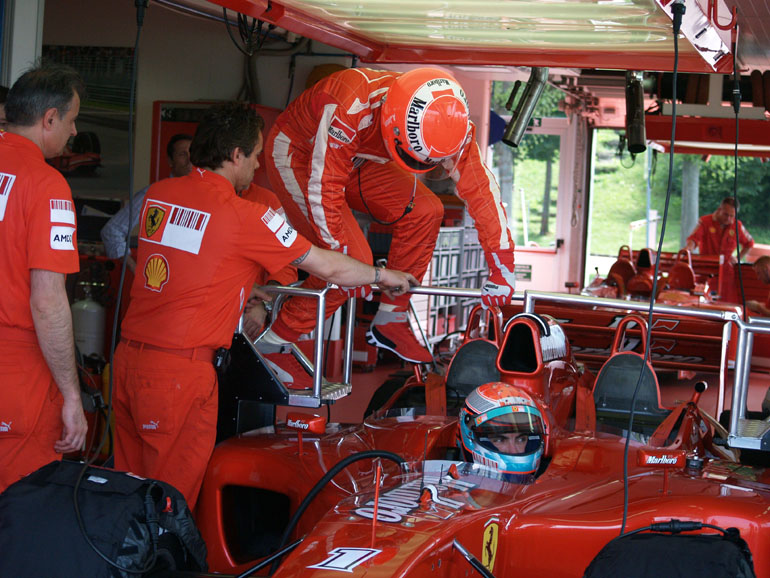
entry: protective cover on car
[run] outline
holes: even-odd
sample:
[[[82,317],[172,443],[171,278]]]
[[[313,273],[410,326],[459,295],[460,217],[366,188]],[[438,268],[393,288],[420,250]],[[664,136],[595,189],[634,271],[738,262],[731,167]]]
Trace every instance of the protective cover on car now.
[[[711,578],[751,578],[755,576],[751,555],[746,543],[734,528],[728,530],[727,535],[717,534],[688,534],[640,533],[627,536],[611,541],[597,555],[585,571],[584,578],[606,578],[610,577],[639,578],[701,578],[707,576]]]
[[[136,571],[150,566],[181,570],[206,570],[206,548],[182,494],[169,484],[103,468],[90,467],[83,476],[78,492],[78,503],[85,531],[91,541],[106,557],[123,567]],[[84,538],[76,518],[73,502],[73,490],[83,468],[82,463],[54,461],[9,486],[0,496],[0,576],[80,576],[92,578],[134,577],[139,574],[120,571],[110,565],[97,555]],[[152,533],[159,537],[157,547],[152,546]],[[153,549],[158,552],[153,561]]]

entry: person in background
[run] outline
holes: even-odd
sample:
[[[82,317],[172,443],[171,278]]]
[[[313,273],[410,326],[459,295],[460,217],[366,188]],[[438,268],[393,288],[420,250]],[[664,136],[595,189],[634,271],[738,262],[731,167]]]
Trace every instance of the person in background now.
[[[244,308],[243,325],[243,331],[252,340],[256,338],[263,329],[266,320],[272,309],[272,301],[261,299],[259,295],[259,287],[263,285],[280,285],[287,286],[297,281],[298,277],[296,267],[289,265],[273,274],[265,271],[258,275],[256,283]],[[285,213],[276,195],[270,190],[252,183],[247,189],[238,194],[241,198],[264,205],[276,211],[281,217],[285,218]]]
[[[738,208],[737,201],[732,197],[725,197],[714,213],[701,217],[692,233],[688,236],[685,248],[692,252],[697,248],[700,255],[724,255],[726,261],[734,265],[736,261],[735,253],[737,248],[735,228],[736,212]],[[738,241],[740,245],[740,259],[742,260],[754,244],[754,240],[740,221],[738,221]]]
[[[480,155],[464,91],[450,73],[434,68],[420,68],[404,73],[357,68],[333,72],[304,91],[277,119],[265,143],[268,177],[293,226],[319,246],[372,263],[371,249],[351,210],[361,211],[393,234],[387,264],[409,272],[421,280],[430,264],[444,213],[442,202],[416,177],[441,165],[455,182],[457,195],[465,202],[477,228],[489,269],[489,278],[481,290],[484,305],[507,305],[514,292],[514,249],[498,187]],[[383,296],[367,337],[370,343],[390,350],[408,362],[431,363],[432,355],[413,333],[407,318],[409,295]],[[315,303],[307,298],[290,297],[269,330],[256,345],[263,353],[297,340],[315,327]],[[326,293],[328,317],[350,296],[368,298],[372,287],[353,289],[343,287]],[[285,354],[273,360],[298,381],[310,382],[293,356]],[[313,275],[304,281],[302,287],[321,290],[327,283]]]
[[[740,256],[741,262],[754,244],[754,240],[740,221],[737,222],[738,235],[736,240],[736,212],[738,208],[737,200],[732,197],[725,197],[714,213],[701,217],[693,231],[687,239],[686,249],[693,251],[697,248],[700,255],[720,255],[724,257],[724,264],[720,269],[720,299],[729,302],[740,303],[739,285],[736,254],[738,244],[740,244]]]
[[[218,397],[215,364],[229,344],[257,275],[265,269],[272,274],[291,264],[334,283],[349,286],[377,283],[389,294],[405,293],[417,281],[407,273],[375,268],[335,252],[320,249],[298,234],[274,209],[239,198],[237,194],[251,185],[262,148],[262,120],[252,108],[238,102],[214,106],[204,114],[189,148],[194,169],[187,176],[158,181],[147,190],[140,220],[137,268],[128,309],[122,325],[122,338],[114,356],[115,468],[171,483],[184,494],[190,509],[194,508],[216,435]],[[265,292],[258,297],[271,299]]]
[[[7,99],[7,95],[9,90],[7,87],[0,85],[0,130],[5,130],[7,125],[5,113],[5,103]]]
[[[0,491],[27,474],[67,453],[82,449],[87,431],[76,365],[72,318],[65,286],[65,275],[79,271],[75,214],[70,187],[58,171],[47,164],[44,160],[61,154],[69,138],[77,133],[75,124],[85,87],[79,75],[69,67],[47,65],[29,69],[13,84],[5,104],[7,131],[0,132],[0,278],[6,280],[0,298],[0,481]]]
[[[770,256],[765,255],[757,259],[753,265],[753,268],[757,276],[762,283],[766,285],[770,284]],[[746,302],[746,308],[750,311],[766,317],[770,317],[770,292],[765,302],[764,303],[754,300],[750,300]]]
[[[100,234],[104,244],[106,257],[113,259],[122,259],[126,251],[126,241],[128,232],[134,229],[139,221],[141,208],[147,191],[149,187],[145,188],[135,193],[132,203],[124,205],[103,227]],[[187,175],[192,169],[189,152],[192,136],[185,134],[175,134],[170,138],[166,150],[170,169],[170,177],[178,177]],[[133,272],[136,264],[129,253],[127,264],[128,268]],[[131,216],[131,221],[129,224],[129,211]]]

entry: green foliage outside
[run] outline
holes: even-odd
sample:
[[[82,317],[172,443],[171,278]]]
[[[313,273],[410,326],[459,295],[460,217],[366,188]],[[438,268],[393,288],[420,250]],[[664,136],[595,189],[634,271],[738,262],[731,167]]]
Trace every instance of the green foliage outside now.
[[[559,140],[558,136],[526,134],[517,150],[500,143],[495,145],[493,158],[517,245],[523,243],[521,189],[523,189],[527,212],[529,242],[542,246],[551,246],[555,239],[556,202],[558,191]],[[595,255],[615,256],[620,246],[629,242],[630,222],[646,219],[646,153],[632,159],[627,151],[618,156],[619,141],[623,131],[595,130],[596,154],[591,205],[592,214],[590,252]],[[742,157],[739,161],[738,198],[741,204],[739,216],[757,242],[770,245],[770,164],[754,158]],[[700,164],[699,195],[699,215],[713,212],[723,197],[732,196],[734,179],[733,157],[714,155],[707,162],[693,156],[689,158]],[[682,171],[683,155],[675,155],[673,173],[674,177],[663,246],[663,251],[676,251],[680,248]],[[668,176],[669,154],[653,154],[653,171],[651,181],[651,208],[663,217]],[[548,85],[534,113],[534,117],[565,116],[558,108],[563,93]],[[504,108],[514,83],[495,81],[492,85],[492,109],[504,117],[511,113]],[[646,229],[642,227],[632,233],[632,250],[646,246]],[[541,228],[544,200],[549,206],[549,230],[544,234]],[[550,161],[552,168],[550,191],[546,196],[546,166]],[[654,245],[655,249],[663,226],[659,221]]]
[[[595,133],[597,139],[592,207],[592,226],[591,254],[616,255],[620,245],[628,243],[630,222],[645,218],[646,205],[645,154],[639,155],[633,163],[627,151],[619,158],[617,154],[619,138],[623,131],[600,130]],[[757,158],[739,158],[738,198],[741,204],[739,217],[747,227],[757,243],[770,244],[770,224],[767,217],[770,206],[770,167]],[[712,213],[725,196],[732,196],[734,174],[733,157],[714,155],[705,163],[698,157],[693,158],[700,166],[699,195],[699,215]],[[680,247],[682,164],[685,155],[674,155],[673,184],[663,246],[663,251],[677,251]],[[669,154],[654,154],[651,188],[651,208],[663,216],[668,176]],[[639,229],[633,233],[632,249],[644,248],[646,237],[645,229]],[[654,248],[657,248],[662,227],[659,222]]]
[[[503,195],[516,244],[523,245],[525,238],[522,228],[526,212],[528,243],[540,246],[552,246],[555,242],[555,225],[559,175],[559,148],[560,140],[558,136],[538,134],[526,134],[518,148],[514,149],[502,143],[496,144],[492,162],[498,169]],[[564,117],[558,106],[563,96],[560,90],[547,85],[533,113],[533,118]],[[492,82],[492,109],[503,117],[511,114],[505,107],[514,84],[510,82]],[[509,173],[512,167],[512,189],[510,181],[506,186],[506,168]],[[520,99],[525,87],[523,82],[515,101]],[[543,217],[544,205],[548,207],[547,217]],[[550,179],[547,171],[550,163]]]

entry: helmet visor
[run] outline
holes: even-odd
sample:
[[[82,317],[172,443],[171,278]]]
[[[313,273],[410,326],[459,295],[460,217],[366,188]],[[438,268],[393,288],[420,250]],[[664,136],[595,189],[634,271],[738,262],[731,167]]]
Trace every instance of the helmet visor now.
[[[426,172],[436,167],[443,159],[431,160],[427,162],[421,161],[415,158],[402,148],[400,141],[396,140],[395,145],[395,150],[401,161],[410,169],[415,172]]]
[[[536,451],[542,447],[545,431],[542,420],[538,412],[528,406],[508,406],[494,409],[475,418],[470,426],[474,436],[482,446],[501,454],[510,455],[525,455]]]

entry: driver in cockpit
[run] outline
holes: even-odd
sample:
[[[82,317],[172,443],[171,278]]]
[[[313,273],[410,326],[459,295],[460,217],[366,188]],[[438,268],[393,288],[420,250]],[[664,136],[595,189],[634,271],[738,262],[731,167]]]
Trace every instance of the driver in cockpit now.
[[[479,385],[468,397],[460,414],[458,446],[466,461],[482,464],[497,470],[504,474],[506,480],[518,483],[531,483],[537,474],[544,451],[547,431],[541,412],[530,395],[517,387],[500,382]]]

